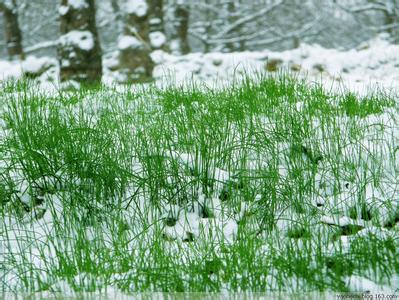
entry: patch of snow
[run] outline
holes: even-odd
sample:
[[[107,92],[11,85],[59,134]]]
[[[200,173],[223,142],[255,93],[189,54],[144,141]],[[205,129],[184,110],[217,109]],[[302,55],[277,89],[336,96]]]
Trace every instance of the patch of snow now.
[[[13,9],[14,7],[14,5],[12,1],[10,0],[4,0],[3,3],[8,9]]]
[[[80,83],[76,81],[72,80],[70,80],[60,83],[60,89],[79,89],[80,87]]]
[[[348,225],[355,224],[354,220],[353,220],[346,216],[341,217],[323,216],[320,219],[321,222],[329,225],[333,225],[344,226]]]
[[[185,165],[189,168],[194,168],[195,166],[195,159],[193,155],[189,153],[180,153],[176,151],[172,152],[171,153],[172,158],[179,160],[179,162]]]
[[[128,0],[125,4],[125,11],[129,14],[134,14],[139,17],[143,17],[147,14],[148,8],[146,1],[142,0]]]
[[[59,38],[59,42],[61,46],[71,46],[79,48],[86,51],[93,49],[94,45],[94,39],[93,34],[89,31],[85,31],[73,30],[63,35]]]
[[[155,31],[157,32],[151,32],[149,35],[150,43],[153,48],[160,48],[166,43],[166,39],[165,35],[161,32],[159,31]]]
[[[134,49],[138,49],[142,48],[143,45],[142,44],[136,37],[124,35],[125,36],[120,37],[119,41],[118,42],[118,49],[123,50],[125,50],[129,48]]]
[[[105,55],[103,61],[104,61],[103,65],[105,69],[116,69],[119,64],[119,62],[117,52],[113,52],[108,55]]]
[[[221,215],[222,211],[222,205],[219,198],[215,197],[212,197],[210,200],[209,206],[217,217]]]
[[[88,4],[86,0],[68,0],[68,5],[74,8],[75,9],[81,9],[88,8]]]
[[[199,216],[195,213],[182,213],[174,226],[167,226],[164,232],[167,237],[174,239],[182,239],[180,240],[190,239],[190,234],[197,238],[199,235]]]
[[[229,243],[233,242],[237,235],[238,229],[238,225],[235,220],[229,219],[223,223],[223,231],[224,237]]]
[[[227,182],[230,178],[230,172],[223,170],[219,168],[215,168],[214,173],[214,179],[219,182]]]
[[[70,66],[71,64],[70,60],[68,59],[62,59],[61,61],[61,65],[62,67],[66,67],[66,68]]]
[[[168,217],[172,217],[179,218],[181,209],[181,207],[177,205],[170,204],[164,209],[166,209],[166,213],[165,216]]]
[[[345,280],[351,292],[376,292],[380,293],[387,292],[391,292],[392,290],[389,286],[379,285],[371,280],[361,276],[357,275],[352,275]]]
[[[151,18],[149,22],[151,26],[152,25],[156,25],[161,24],[162,20],[159,18]]]
[[[245,215],[250,211],[251,207],[250,203],[246,201],[242,201],[240,204],[240,211],[238,215],[239,220],[240,219],[244,218]]]
[[[167,61],[166,56],[169,55],[165,52],[161,50],[156,50],[152,52],[151,52],[150,56],[154,63],[158,65],[165,63]]]
[[[59,14],[62,16],[66,15],[67,14],[69,10],[69,6],[61,5],[58,10]]]
[[[390,236],[390,231],[384,228],[377,227],[373,226],[370,226],[362,230],[357,233],[356,232],[356,236],[361,237],[367,237],[371,235],[372,236],[380,240],[387,240]]]
[[[255,195],[254,201],[256,201],[256,202],[261,200],[262,199],[262,195],[260,194],[256,194],[258,195]]]
[[[11,62],[3,60],[0,60],[0,80],[3,80],[9,78],[16,78],[21,77],[23,73],[22,71],[21,64],[18,62]]]
[[[40,57],[40,58],[33,56],[29,56],[23,61],[22,65],[22,69],[24,70],[25,74],[26,72],[36,74],[41,72],[41,71],[46,69],[54,65],[55,65],[55,61],[53,58],[47,57]]]
[[[172,53],[173,54],[177,56],[179,56],[180,47],[180,43],[177,39],[171,41],[169,46]]]
[[[327,49],[317,45],[302,44],[300,48],[279,52],[266,51],[254,52],[247,51],[232,53],[191,53],[183,56],[167,54],[162,56],[163,64],[156,66],[154,73],[155,77],[160,80],[166,78],[165,74],[173,74],[174,79],[178,82],[184,82],[192,78],[209,83],[213,83],[217,80],[225,84],[238,79],[242,76],[254,72],[265,72],[265,65],[269,57],[277,58],[282,60],[281,69],[288,69],[294,65],[299,65],[301,70],[299,75],[309,80],[325,83],[328,87],[332,87],[340,90],[345,89],[364,94],[370,91],[370,86],[374,87],[399,88],[399,58],[397,54],[399,50],[399,46],[389,44],[380,38],[370,40],[370,47],[363,50],[340,51],[335,49]],[[177,54],[179,47],[178,41],[172,41],[170,47],[172,52]],[[324,70],[316,69],[318,65],[323,66]]]

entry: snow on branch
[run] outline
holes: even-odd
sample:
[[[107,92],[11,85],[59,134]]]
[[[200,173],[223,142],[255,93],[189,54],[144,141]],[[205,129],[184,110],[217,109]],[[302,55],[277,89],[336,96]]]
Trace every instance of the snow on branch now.
[[[58,41],[56,40],[54,41],[47,41],[41,42],[29,47],[25,48],[25,53],[29,54],[37,51],[44,50],[42,49],[54,48],[58,45]]]
[[[260,17],[261,17],[270,12],[285,2],[285,0],[281,0],[259,11],[259,12],[249,15],[243,17],[239,19],[218,33],[215,37],[215,38],[219,38],[223,37],[241,26]]]
[[[279,32],[275,31],[276,37],[271,38],[262,40],[257,40],[248,42],[248,45],[255,46],[261,46],[273,44],[282,41],[289,39],[296,38],[305,35],[316,35],[323,29],[321,28],[315,32],[308,33],[313,29],[314,29],[319,22],[320,22],[321,18],[318,18],[313,21],[303,26],[301,29],[294,31],[289,32],[285,34],[277,33]]]

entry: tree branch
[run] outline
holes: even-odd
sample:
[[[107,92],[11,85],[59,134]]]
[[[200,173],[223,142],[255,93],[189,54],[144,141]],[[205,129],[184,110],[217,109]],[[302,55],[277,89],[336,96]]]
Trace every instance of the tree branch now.
[[[58,44],[58,40],[54,40],[56,41],[45,41],[34,45],[26,48],[24,52],[27,54],[31,53],[44,49],[56,47]]]
[[[280,0],[272,5],[260,10],[260,11],[254,14],[250,15],[248,15],[236,21],[229,26],[227,27],[216,35],[215,38],[221,38],[223,37],[232,31],[248,22],[249,22],[260,17],[261,17],[270,12],[280,5],[286,1],[284,0]]]

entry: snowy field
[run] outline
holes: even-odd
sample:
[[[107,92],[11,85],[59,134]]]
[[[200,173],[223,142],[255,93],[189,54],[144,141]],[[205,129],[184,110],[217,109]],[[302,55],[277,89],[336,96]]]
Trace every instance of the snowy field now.
[[[158,84],[172,83],[177,84],[194,80],[207,83],[211,88],[230,83],[254,72],[276,71],[281,70],[294,72],[310,81],[322,82],[327,88],[346,89],[363,94],[375,88],[394,89],[399,89],[399,45],[393,45],[386,41],[383,35],[360,45],[357,50],[341,51],[334,49],[326,49],[320,46],[303,44],[299,48],[282,52],[272,52],[268,51],[260,52],[214,53],[193,53],[183,56],[175,56],[159,50],[152,53],[152,57],[156,65],[154,76]],[[51,58],[30,56],[23,63],[0,61],[0,79],[11,78],[20,78],[25,73],[35,73],[39,70],[47,70],[39,78],[44,89],[54,89],[58,74],[57,61]],[[109,70],[116,63],[115,56],[112,52],[104,60],[104,83],[113,84],[118,81],[119,77],[117,73]]]
[[[113,88],[119,75],[108,70],[114,64],[112,54],[105,59],[104,82],[111,86],[97,91],[73,91],[43,94],[36,86],[21,82],[3,82],[1,92],[0,166],[1,172],[0,195],[4,200],[0,225],[0,291],[61,293],[68,295],[83,292],[124,293],[154,291],[260,292],[267,291],[301,292],[330,291],[396,293],[399,286],[399,102],[399,45],[391,45],[379,37],[351,51],[340,51],[307,44],[286,52],[262,52],[191,54],[179,57],[159,51],[153,53],[157,86],[173,85],[165,90],[154,87],[134,92],[125,87]],[[0,72],[3,79],[20,78],[24,73],[36,73],[38,69],[46,70],[38,79],[43,90],[56,91],[57,64],[54,60],[29,57],[21,64],[0,61]],[[228,88],[223,87],[252,74],[277,74],[288,70],[296,79],[284,76],[264,77]],[[206,84],[198,87],[178,88],[181,83],[189,85],[193,80]]]

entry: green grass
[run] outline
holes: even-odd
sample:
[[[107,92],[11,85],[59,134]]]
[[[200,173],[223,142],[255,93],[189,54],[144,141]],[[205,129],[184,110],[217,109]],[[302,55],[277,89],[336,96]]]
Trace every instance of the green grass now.
[[[216,90],[202,86],[130,89],[100,87],[47,94],[38,90],[33,81],[2,82],[0,90],[2,128],[0,134],[0,291],[65,291],[65,286],[77,292],[104,290],[112,286],[126,292],[159,291],[171,292],[312,291],[350,291],[346,279],[352,275],[358,275],[386,285],[399,270],[398,127],[399,108],[397,98],[380,90],[363,98],[350,92],[334,93],[280,73],[274,77],[264,77]],[[186,228],[181,236],[169,233],[194,211],[197,216],[198,229]],[[353,224],[327,224],[321,220],[327,216],[337,219],[346,215]],[[229,236],[222,224],[235,223],[238,232]]]

